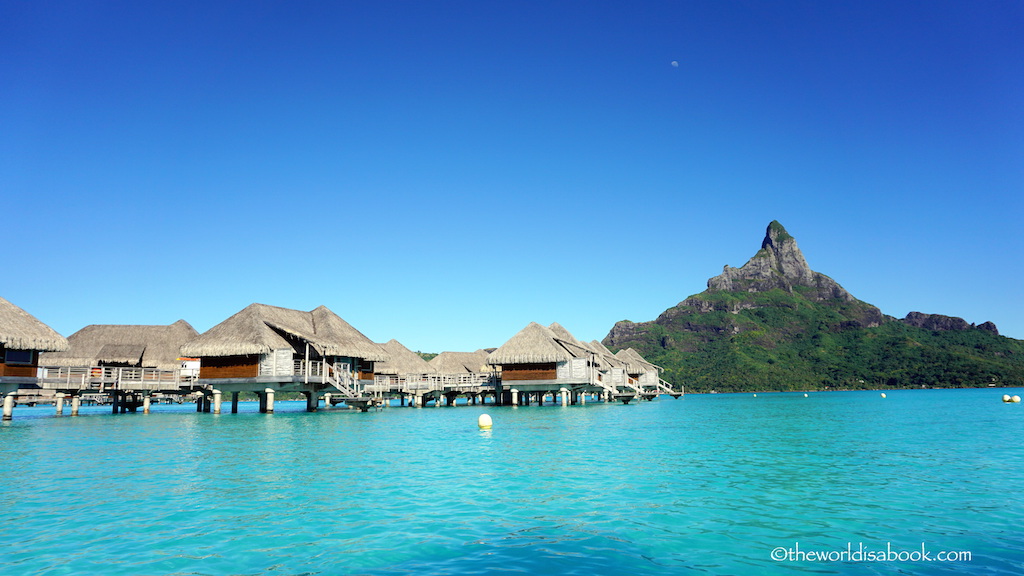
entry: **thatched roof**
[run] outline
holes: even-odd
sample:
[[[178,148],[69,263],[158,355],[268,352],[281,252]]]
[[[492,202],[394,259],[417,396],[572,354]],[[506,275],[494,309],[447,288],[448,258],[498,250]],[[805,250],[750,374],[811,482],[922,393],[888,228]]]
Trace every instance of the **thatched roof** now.
[[[444,374],[476,373],[489,371],[486,367],[489,353],[485,350],[481,349],[474,352],[456,352],[444,351],[428,362],[435,369],[437,373]]]
[[[380,347],[324,306],[307,312],[260,304],[252,304],[181,347],[182,355],[201,357],[264,354],[276,349],[294,348],[307,343],[322,356],[346,356],[373,361],[386,361],[389,357]]]
[[[606,347],[599,340],[594,340],[589,343],[591,348],[598,354],[604,364],[614,368],[625,368],[627,364],[617,357]]]
[[[375,373],[392,375],[413,374],[431,374],[436,372],[435,368],[420,356],[403,345],[393,338],[389,342],[380,345],[390,357],[388,361],[376,363],[374,367]]]
[[[649,372],[655,372],[659,370],[659,367],[647,361],[637,352],[631,348],[626,348],[618,352],[615,356],[627,364],[627,373],[634,374]]]
[[[106,344],[99,350],[98,355],[105,363],[126,363],[134,365],[142,365],[143,357],[147,345],[120,344]]]
[[[68,337],[69,349],[63,352],[49,352],[41,355],[39,364],[53,366],[96,366],[102,364],[120,364],[165,369],[179,368],[180,347],[186,342],[198,336],[198,332],[183,319],[169,325],[89,325]]]
[[[0,297],[0,345],[10,349],[25,350],[56,351],[65,350],[68,345],[67,340],[51,328],[17,306]]]
[[[545,363],[569,361],[573,358],[589,356],[589,352],[569,334],[571,340],[563,339],[553,329],[532,322],[491,354],[488,358],[487,363],[493,365]]]
[[[557,342],[567,349],[566,350],[576,358],[590,358],[596,366],[601,367],[607,363],[603,358],[601,353],[595,349],[588,343],[579,340],[560,324],[556,322],[547,327],[555,334]]]

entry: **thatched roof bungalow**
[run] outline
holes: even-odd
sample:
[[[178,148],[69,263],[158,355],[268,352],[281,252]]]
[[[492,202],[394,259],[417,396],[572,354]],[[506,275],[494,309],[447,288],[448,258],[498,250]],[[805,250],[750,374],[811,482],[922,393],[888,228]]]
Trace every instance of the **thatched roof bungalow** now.
[[[444,351],[428,362],[439,374],[453,375],[464,374],[475,374],[492,371],[487,362],[489,351],[482,349],[472,352],[458,352]]]
[[[436,373],[436,369],[418,354],[410,350],[395,339],[379,346],[390,356],[389,360],[375,363],[375,373],[385,375],[423,375]]]
[[[0,297],[0,382],[15,385],[21,383],[26,384],[33,383],[36,376],[40,351],[64,351],[68,346],[67,340],[51,328],[17,306]]]
[[[181,355],[201,358],[200,379],[262,378],[269,381],[295,375],[297,360],[323,361],[329,364],[344,363],[361,379],[373,380],[374,363],[388,360],[389,356],[383,349],[323,305],[309,312],[259,304],[252,304],[181,347]]]
[[[626,364],[626,373],[631,377],[635,379],[641,384],[657,384],[659,377],[660,367],[647,361],[636,351],[632,348],[626,348],[616,353],[615,357]]]
[[[69,347],[66,351],[42,353],[39,364],[46,366],[90,367],[95,366],[114,366],[156,368],[164,370],[173,370],[180,367],[180,348],[186,342],[198,336],[198,332],[183,319],[168,325],[93,325],[87,326],[68,337]]]
[[[589,384],[596,380],[594,352],[577,340],[563,327],[557,324],[548,327],[532,322],[488,356],[488,364],[501,367],[503,384],[507,386],[514,383],[521,388],[523,384],[542,387]]]

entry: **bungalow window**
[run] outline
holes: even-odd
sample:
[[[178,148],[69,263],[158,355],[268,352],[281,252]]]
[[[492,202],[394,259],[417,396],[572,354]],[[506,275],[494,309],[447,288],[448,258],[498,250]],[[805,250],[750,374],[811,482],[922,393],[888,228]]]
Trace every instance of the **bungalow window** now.
[[[33,350],[17,350],[7,349],[5,352],[5,363],[10,364],[32,364],[33,358]]]

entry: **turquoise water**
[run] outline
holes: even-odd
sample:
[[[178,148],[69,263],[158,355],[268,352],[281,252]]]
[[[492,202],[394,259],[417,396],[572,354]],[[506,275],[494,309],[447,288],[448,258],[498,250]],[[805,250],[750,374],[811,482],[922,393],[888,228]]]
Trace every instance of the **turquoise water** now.
[[[107,407],[85,408],[78,418],[53,416],[53,407],[16,408],[13,421],[0,426],[5,487],[0,528],[0,574],[582,574],[1024,574],[1024,404],[1002,404],[1001,394],[1024,394],[1022,390],[978,390],[873,392],[689,396],[625,406],[396,408],[366,414],[339,410],[304,413],[302,403],[278,402],[276,415],[259,415],[254,404],[243,404],[240,414],[196,414],[192,405],[154,407],[154,414],[110,415]],[[824,562],[806,558],[806,551],[844,552],[848,547],[905,554],[903,560]],[[906,558],[923,547],[928,553],[969,551],[970,561],[942,562]],[[495,419],[493,431],[479,431],[475,418],[485,410]],[[771,554],[795,554],[797,544],[805,555],[773,560]]]

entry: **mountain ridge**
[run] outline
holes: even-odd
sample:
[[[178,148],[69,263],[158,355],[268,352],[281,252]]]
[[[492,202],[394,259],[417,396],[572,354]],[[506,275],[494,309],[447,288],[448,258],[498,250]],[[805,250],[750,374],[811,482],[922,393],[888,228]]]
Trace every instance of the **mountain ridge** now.
[[[832,278],[811,269],[792,235],[776,220],[769,224],[759,250],[740,268],[725,266],[722,273],[707,280],[707,290],[689,297],[649,322],[619,321],[602,342],[612,350],[633,347],[654,363],[665,367],[665,379],[675,384],[688,385],[688,389],[773,390],[817,388],[932,387],[999,385],[1024,385],[1024,342],[1002,337],[991,321],[975,326],[958,317],[912,312],[901,321],[854,297]]]

